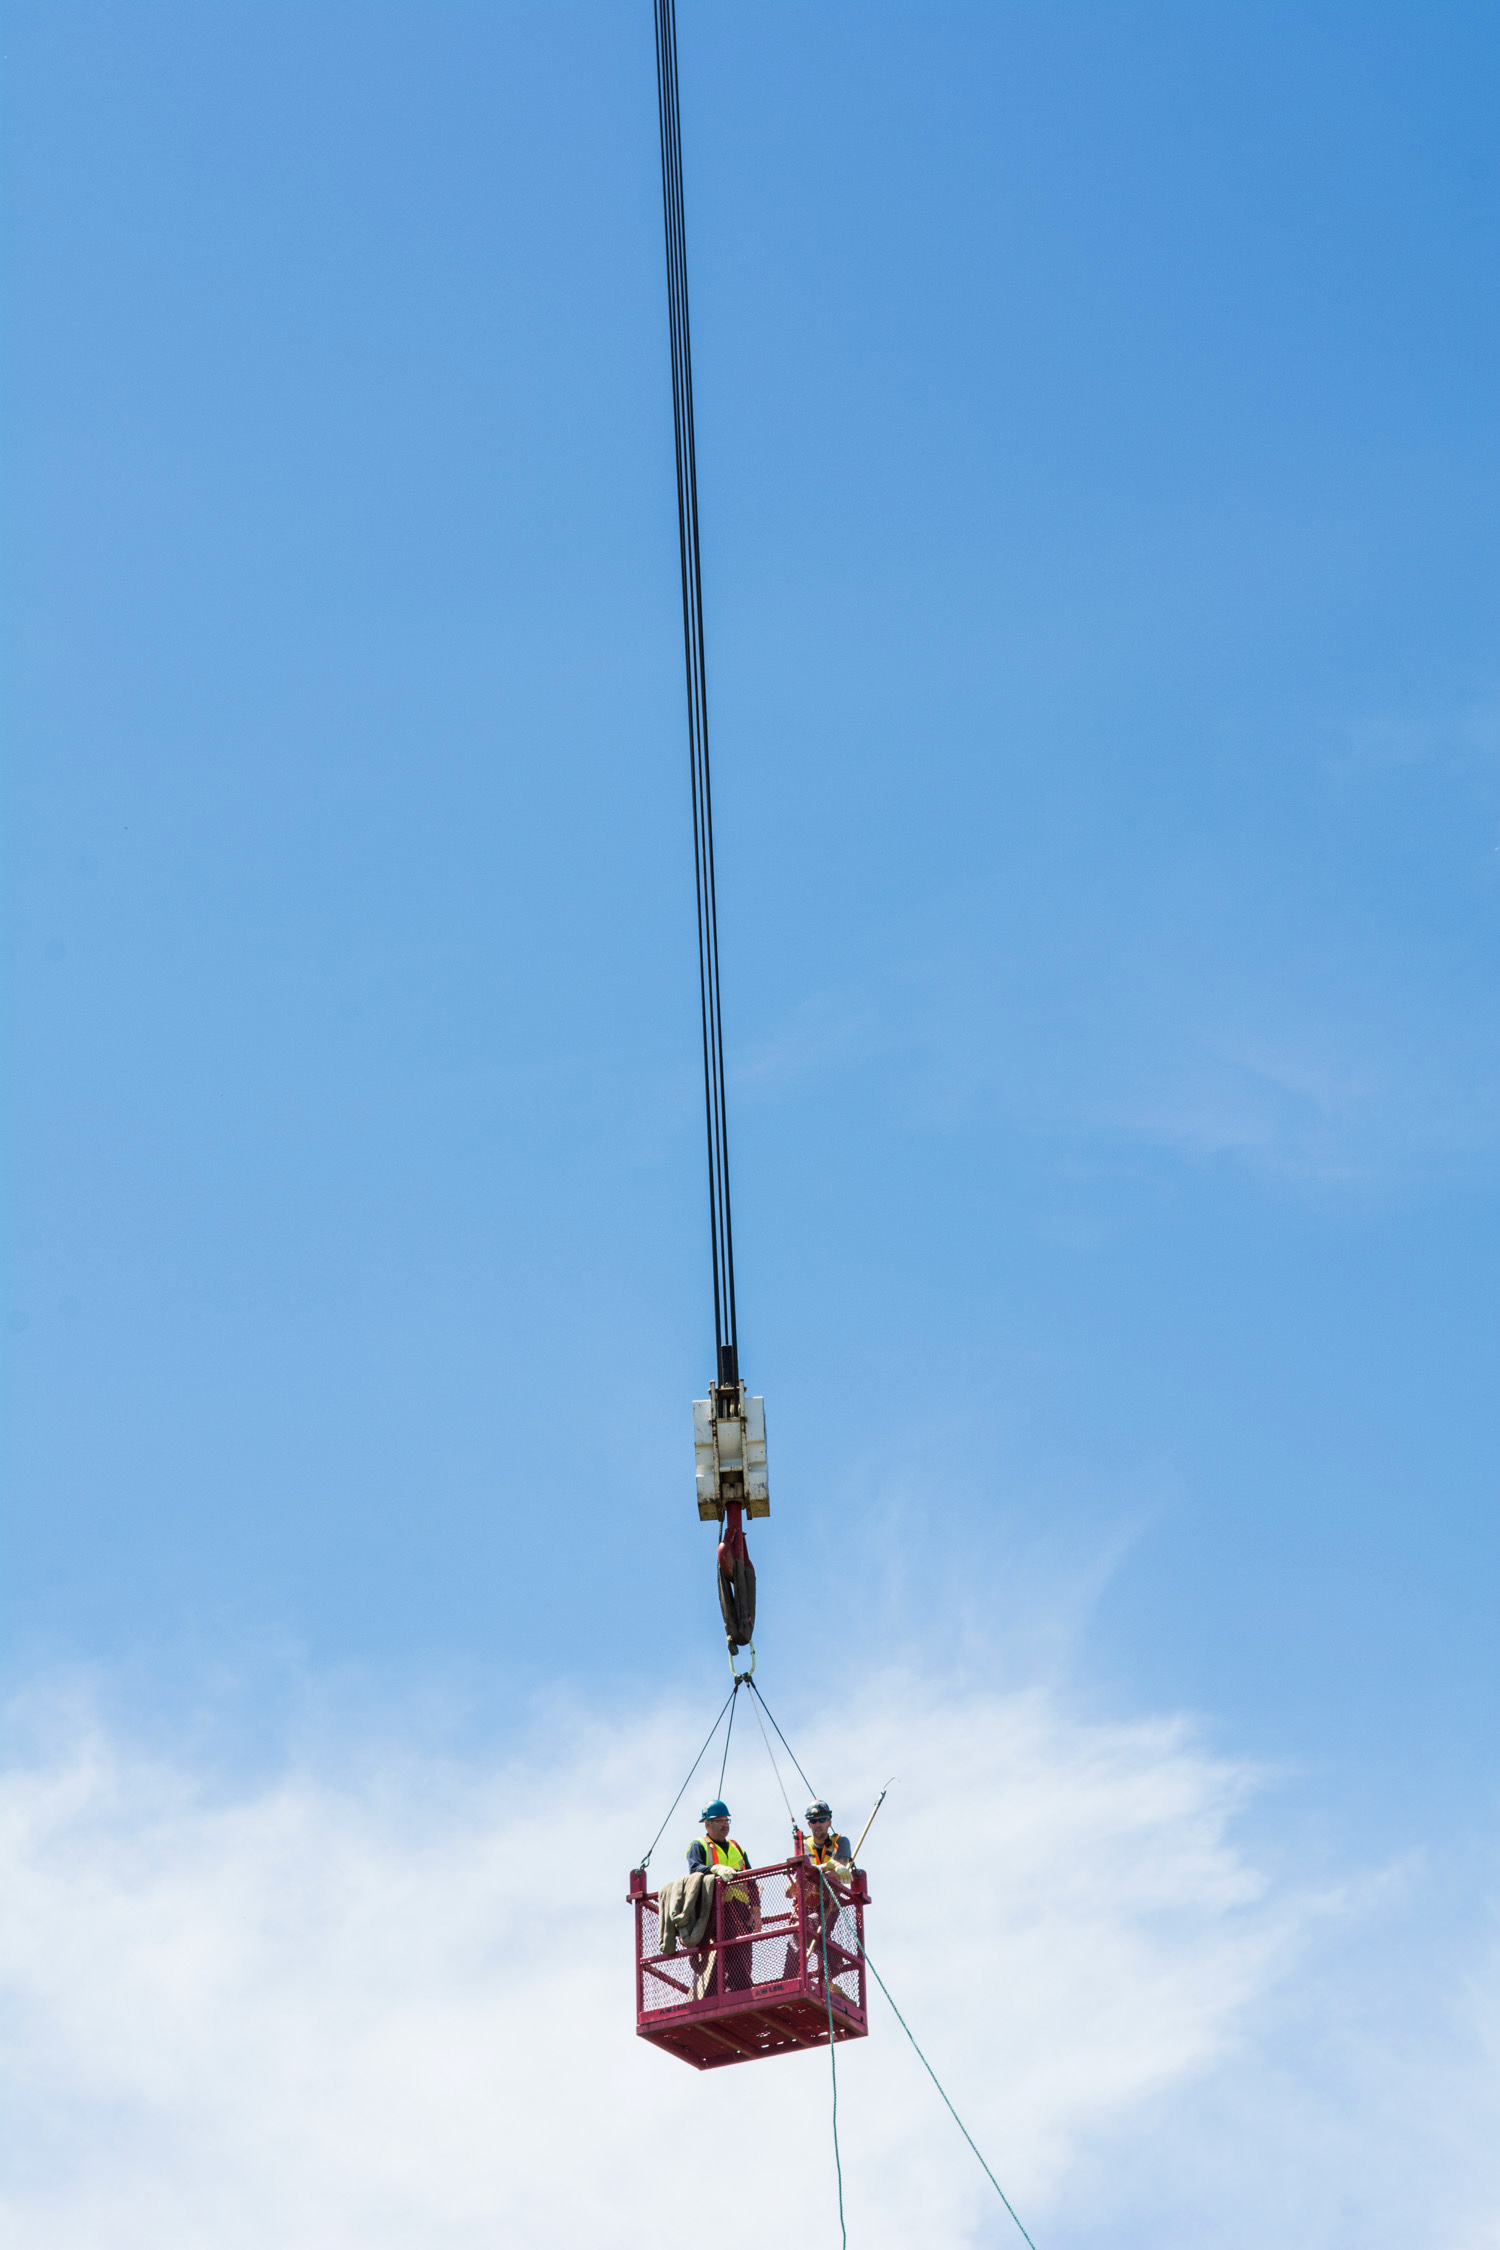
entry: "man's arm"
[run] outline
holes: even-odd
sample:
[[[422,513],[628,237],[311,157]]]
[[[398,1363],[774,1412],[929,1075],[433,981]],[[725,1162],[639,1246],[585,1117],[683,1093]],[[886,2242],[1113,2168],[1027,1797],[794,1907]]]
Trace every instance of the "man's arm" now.
[[[689,1872],[700,1871],[707,1867],[708,1859],[705,1844],[701,1838],[695,1838],[690,1843],[687,1856]]]

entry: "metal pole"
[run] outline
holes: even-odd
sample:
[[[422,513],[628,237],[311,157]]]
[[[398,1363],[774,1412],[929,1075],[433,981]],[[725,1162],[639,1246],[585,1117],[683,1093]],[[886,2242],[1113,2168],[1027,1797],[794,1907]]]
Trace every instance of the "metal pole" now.
[[[884,1802],[889,1788],[897,1777],[891,1777],[880,1794],[851,1856],[851,1864],[857,1862],[858,1856],[875,1818]]]

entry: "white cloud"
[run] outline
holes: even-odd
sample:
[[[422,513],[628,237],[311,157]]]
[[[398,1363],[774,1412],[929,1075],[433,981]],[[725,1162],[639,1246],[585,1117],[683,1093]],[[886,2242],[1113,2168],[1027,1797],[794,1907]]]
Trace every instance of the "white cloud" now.
[[[10,2176],[0,2209],[15,2250],[307,2250],[656,2243],[711,2226],[741,2238],[834,2225],[826,2056],[800,2056],[701,2076],[634,2040],[625,1877],[696,1745],[697,1713],[663,1709],[643,1719],[552,1717],[507,1764],[422,1758],[371,1743],[238,1789],[78,1726],[11,1772],[2,1795]],[[1343,2101],[1335,2157],[1392,2114],[1391,2087],[1363,2053],[1296,2076],[1299,2000],[1326,1933],[1379,1909],[1267,1884],[1233,1835],[1254,1777],[1203,1752],[1181,1726],[1080,1724],[1043,1696],[948,1693],[912,1674],[843,1722],[808,1727],[808,1769],[851,1824],[893,1767],[900,1777],[870,1845],[872,1955],[1038,2243],[1259,2242],[1254,2185],[1286,2165],[1308,2180],[1307,2210],[1329,2204],[1315,2125]],[[1004,2241],[1010,2225],[879,1998],[871,2038],[841,2057],[841,2121],[851,2243],[868,2246]],[[781,1850],[786,1821],[758,1740],[743,1719],[730,1774],[738,1830],[760,1857]],[[1360,2246],[1410,2238],[1466,2250],[1496,2238],[1451,2164],[1434,2201],[1444,2224],[1408,2238],[1366,2226]],[[1495,2077],[1473,2030],[1450,2040],[1453,2085],[1471,2102]],[[686,1806],[670,1826],[657,1865],[674,1863],[692,1826]],[[1500,2015],[1482,1978],[1464,2005],[1492,2026]],[[1293,2230],[1304,2244],[1345,2241],[1324,2218]],[[1411,2132],[1428,2149],[1443,2132],[1425,2112]]]

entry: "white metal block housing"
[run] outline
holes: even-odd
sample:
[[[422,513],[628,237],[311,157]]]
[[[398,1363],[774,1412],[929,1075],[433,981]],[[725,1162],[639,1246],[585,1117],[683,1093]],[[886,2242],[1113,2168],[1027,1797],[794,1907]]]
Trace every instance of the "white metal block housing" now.
[[[744,1505],[750,1518],[769,1515],[764,1398],[747,1396],[741,1388],[715,1390],[709,1398],[693,1401],[697,1496],[700,1519],[716,1520],[730,1504]]]

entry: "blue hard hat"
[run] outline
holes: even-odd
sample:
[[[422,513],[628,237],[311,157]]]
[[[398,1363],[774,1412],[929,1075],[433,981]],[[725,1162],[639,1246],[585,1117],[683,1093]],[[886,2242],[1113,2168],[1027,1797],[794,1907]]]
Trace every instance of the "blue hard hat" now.
[[[705,1806],[700,1816],[700,1820],[704,1822],[714,1819],[731,1817],[728,1805],[722,1799],[715,1799]]]

